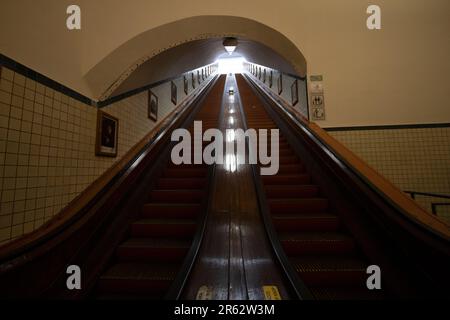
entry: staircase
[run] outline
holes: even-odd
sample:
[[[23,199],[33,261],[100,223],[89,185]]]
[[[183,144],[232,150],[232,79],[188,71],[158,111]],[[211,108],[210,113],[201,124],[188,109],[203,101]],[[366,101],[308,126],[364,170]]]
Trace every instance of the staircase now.
[[[368,264],[358,249],[354,239],[343,227],[338,216],[331,207],[329,201],[306,169],[300,158],[295,152],[282,132],[280,131],[279,149],[280,165],[278,173],[272,176],[261,176],[267,202],[274,226],[279,236],[279,240],[287,256],[300,277],[316,299],[363,299],[376,298],[379,296],[366,288],[366,269]],[[274,129],[278,127],[265,110],[261,102],[240,74],[237,79],[244,110],[246,116],[248,128],[259,129]]]
[[[190,248],[199,223],[199,218],[205,208],[205,204],[208,197],[208,166],[203,164],[187,164],[175,165],[169,159],[162,173],[156,182],[154,187],[148,192],[148,198],[142,208],[139,218],[129,226],[129,236],[116,249],[115,254],[110,265],[100,277],[95,292],[97,298],[137,299],[159,299],[163,298],[176,276]],[[208,94],[194,120],[202,120],[203,131],[217,126],[225,78],[221,77]],[[193,137],[193,124],[189,129]]]

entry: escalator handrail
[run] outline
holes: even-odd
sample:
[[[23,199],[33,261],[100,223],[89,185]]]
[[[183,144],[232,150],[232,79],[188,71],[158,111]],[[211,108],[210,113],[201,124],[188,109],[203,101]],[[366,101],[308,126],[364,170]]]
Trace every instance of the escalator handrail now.
[[[157,132],[144,146],[123,168],[119,170],[107,184],[74,214],[69,217],[53,217],[54,225],[51,225],[45,229],[35,231],[43,233],[37,237],[30,240],[24,238],[24,243],[17,244],[21,239],[6,244],[0,248],[0,274],[26,262],[34,258],[32,253],[46,243],[61,236],[67,230],[76,223],[82,220],[96,204],[97,204],[128,177],[132,176],[135,170],[142,164],[144,160],[163,140],[167,138],[168,133],[185,117],[190,109],[217,80],[219,76],[215,75],[197,92],[182,102],[176,109],[171,119],[158,130]],[[50,250],[47,247],[45,251]]]
[[[413,222],[415,226],[426,232],[430,235],[439,240],[450,241],[450,232],[448,226],[442,221],[436,218],[435,218],[443,227],[438,230],[437,228],[421,221],[412,216],[409,212],[396,202],[371,181],[370,178],[365,175],[356,168],[338,152],[333,147],[329,145],[312,129],[285,106],[269,92],[247,75],[245,73],[244,76],[263,97],[270,103],[274,105],[299,129],[311,139],[334,163],[351,176],[358,178],[358,179],[386,203],[397,212],[401,213],[409,222]],[[426,215],[434,218],[434,216],[428,213],[413,203],[415,207],[421,210]],[[407,197],[408,200],[413,201]]]
[[[259,168],[257,164],[251,164],[253,180],[255,186],[260,212],[262,217],[266,232],[274,252],[291,286],[299,300],[313,300],[313,295],[301,279],[285,254],[274,227],[271,219],[260,175],[258,172]],[[244,126],[243,130],[248,130],[246,115],[243,109],[243,102],[241,98],[239,105]],[[236,89],[238,95],[240,96],[238,85]]]

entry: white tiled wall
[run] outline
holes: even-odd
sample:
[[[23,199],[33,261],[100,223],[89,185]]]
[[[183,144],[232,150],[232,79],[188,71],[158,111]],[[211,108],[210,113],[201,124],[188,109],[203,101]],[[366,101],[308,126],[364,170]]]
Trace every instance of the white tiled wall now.
[[[336,138],[376,170],[402,190],[407,190],[450,195],[450,127],[438,127],[436,128],[411,128],[364,130],[330,131],[328,132]],[[450,200],[417,196],[417,201],[427,210],[431,212],[431,202],[450,202]],[[450,207],[439,207],[437,213],[450,223]]]
[[[118,156],[115,158],[95,156],[95,142],[97,109],[25,77],[2,66],[0,84],[0,244],[16,238],[41,226],[61,210],[76,196],[117,161],[133,146],[137,143],[155,126],[155,122],[147,118],[147,92],[145,91],[105,107],[101,109],[119,118]],[[175,107],[170,100],[170,81],[151,89],[159,98],[158,120],[162,119]],[[174,79],[178,89],[178,104],[186,97],[183,88],[183,78]],[[188,72],[189,94],[193,93],[190,74]]]

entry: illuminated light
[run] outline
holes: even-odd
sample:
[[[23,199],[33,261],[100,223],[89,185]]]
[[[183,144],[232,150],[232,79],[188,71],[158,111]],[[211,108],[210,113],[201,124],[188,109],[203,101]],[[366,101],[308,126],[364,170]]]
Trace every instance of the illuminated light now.
[[[234,130],[226,130],[226,141],[229,142],[235,141],[236,137],[235,132]]]
[[[236,157],[234,154],[227,154],[225,158],[225,167],[226,171],[233,172],[235,172],[237,168],[237,164]]]
[[[235,50],[236,48],[236,46],[225,46],[225,50],[231,55]]]
[[[221,58],[217,60],[218,66],[218,73],[221,74],[239,73],[243,73],[244,68],[243,64],[246,60],[242,57],[228,57],[224,58]],[[233,95],[229,95],[229,98],[232,99]]]
[[[228,37],[224,39],[223,44],[223,45],[225,49],[229,54],[230,55],[234,52],[237,46],[238,42],[236,38]]]

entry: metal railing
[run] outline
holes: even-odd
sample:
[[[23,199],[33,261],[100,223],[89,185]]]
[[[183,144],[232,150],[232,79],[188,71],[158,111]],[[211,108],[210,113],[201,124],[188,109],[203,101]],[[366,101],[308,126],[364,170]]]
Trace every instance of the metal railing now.
[[[450,195],[441,194],[425,192],[412,191],[408,190],[404,190],[404,192],[410,195],[412,199],[416,200],[416,195],[422,196],[435,198],[444,199],[450,199]],[[437,215],[437,208],[443,206],[450,206],[450,202],[431,202],[431,208],[432,214]]]

